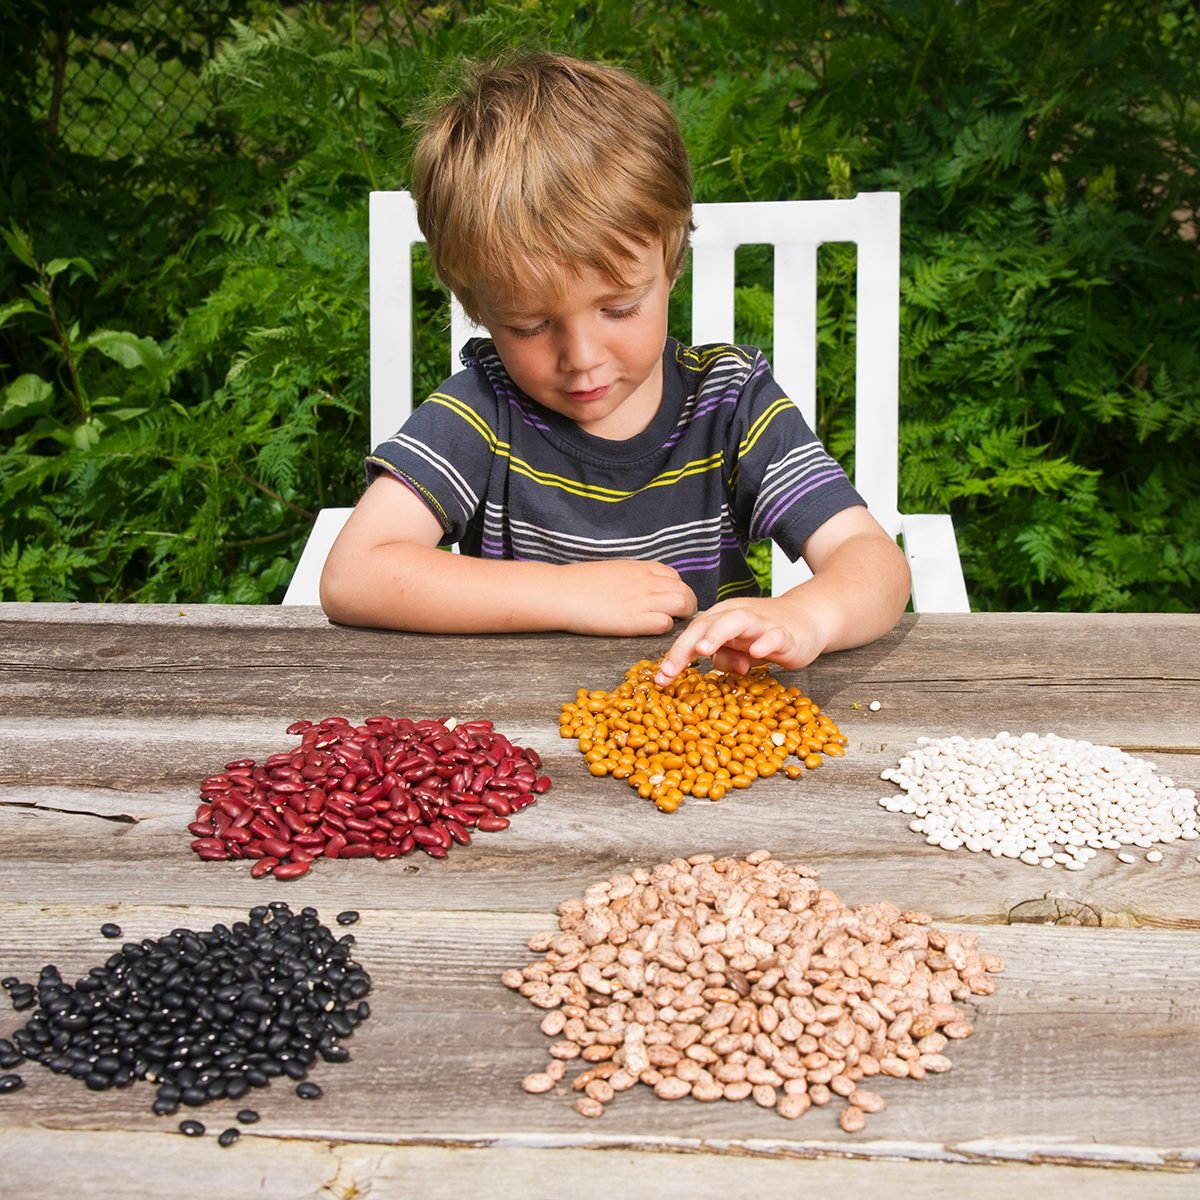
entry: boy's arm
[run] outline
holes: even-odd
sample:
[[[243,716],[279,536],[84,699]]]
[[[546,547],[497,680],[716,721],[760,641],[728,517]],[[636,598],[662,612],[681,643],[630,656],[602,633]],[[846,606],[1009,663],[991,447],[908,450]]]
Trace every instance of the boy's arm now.
[[[673,568],[657,562],[610,560],[565,565],[481,559],[437,549],[443,530],[435,515],[415,493],[394,477],[382,474],[367,489],[332,547],[321,576],[320,603],[331,620],[346,624],[427,632],[483,633],[557,631],[623,636],[666,633],[676,619],[696,612],[695,595]]]
[[[901,550],[863,506],[840,510],[814,532],[804,546],[803,556],[813,571],[813,578],[777,597],[724,600],[696,617],[667,651],[656,678],[661,686],[670,682],[696,657],[711,657],[715,668],[745,673],[754,661],[771,661],[791,670],[806,666],[824,652],[867,644],[891,629],[905,609],[911,587],[910,572]]]

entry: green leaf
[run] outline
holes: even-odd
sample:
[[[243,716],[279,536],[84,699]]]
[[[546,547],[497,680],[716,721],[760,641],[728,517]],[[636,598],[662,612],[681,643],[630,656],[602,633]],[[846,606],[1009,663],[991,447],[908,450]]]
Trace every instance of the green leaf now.
[[[29,301],[21,300],[4,305],[0,305],[0,328],[14,317],[26,313],[35,313],[39,311],[36,305]]]
[[[86,337],[84,344],[94,348],[128,369],[148,368],[153,369],[161,366],[163,359],[162,351],[152,339],[138,336],[127,331],[99,330]]]
[[[10,428],[25,419],[47,412],[54,397],[54,387],[48,382],[35,374],[23,374],[0,392],[3,399],[0,405],[0,428]]]
[[[55,277],[73,266],[77,268],[94,280],[98,279],[95,270],[89,261],[81,257],[60,257],[50,261],[44,268],[48,275]]]
[[[101,423],[94,419],[90,419],[74,427],[71,432],[71,445],[80,450],[87,450],[99,443],[102,427]]]
[[[32,241],[28,233],[14,223],[9,229],[0,230],[0,232],[13,255],[23,264],[32,269],[36,269],[36,262],[33,250]]]

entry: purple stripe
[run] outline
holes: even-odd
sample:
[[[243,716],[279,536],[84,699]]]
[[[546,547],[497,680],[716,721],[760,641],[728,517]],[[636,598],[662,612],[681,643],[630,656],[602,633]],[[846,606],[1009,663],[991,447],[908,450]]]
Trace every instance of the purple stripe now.
[[[511,556],[511,547],[502,539],[484,537],[481,540],[480,549],[482,557],[497,558],[507,558]]]
[[[783,494],[774,504],[759,524],[761,532],[760,536],[769,536],[779,516],[783,515],[800,498],[822,487],[826,483],[843,475],[841,469],[835,465],[820,473],[809,477],[800,485]]]
[[[687,430],[698,418],[709,414],[721,406],[728,404],[737,405],[741,399],[745,389],[750,382],[768,371],[768,364],[760,358],[754,369],[746,379],[738,382],[732,383],[722,392],[710,395],[702,394],[696,397],[694,405],[690,412],[685,412],[682,423],[664,443],[664,448],[675,445]]]
[[[681,559],[667,560],[667,564],[678,571],[716,569],[720,564],[720,555],[716,554],[703,558]]]

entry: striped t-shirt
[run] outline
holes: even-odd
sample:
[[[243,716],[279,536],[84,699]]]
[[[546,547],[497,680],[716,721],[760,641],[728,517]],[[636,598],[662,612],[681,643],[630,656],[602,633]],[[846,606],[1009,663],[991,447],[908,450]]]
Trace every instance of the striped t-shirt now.
[[[744,552],[749,543],[771,537],[795,560],[808,537],[834,513],[864,502],[773,378],[765,356],[753,348],[722,344],[687,347],[669,338],[664,349],[663,402],[647,430],[625,441],[604,440],[529,399],[512,383],[490,339],[472,339],[461,353],[465,367],[419,405],[398,433],[381,444],[366,460],[368,479],[389,471],[423,498],[446,530],[442,540],[473,556],[558,563],[618,558],[661,561],[677,569],[705,609],[720,599],[760,594]]]

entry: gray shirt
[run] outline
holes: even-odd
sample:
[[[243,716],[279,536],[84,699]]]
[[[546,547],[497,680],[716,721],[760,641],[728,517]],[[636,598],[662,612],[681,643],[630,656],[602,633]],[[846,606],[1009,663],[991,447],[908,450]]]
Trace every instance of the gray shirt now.
[[[380,445],[366,460],[368,478],[391,472],[426,502],[444,528],[443,544],[459,543],[462,552],[484,557],[563,563],[613,558],[662,561],[678,569],[704,609],[721,599],[760,593],[744,551],[754,541],[773,538],[794,561],[809,536],[836,512],[864,502],[776,382],[763,355],[756,349],[723,344],[687,347],[669,338],[664,351],[663,400],[648,429],[622,442],[599,438],[528,398],[512,383],[490,339],[474,339],[461,351],[464,368],[420,404],[398,433]]]

